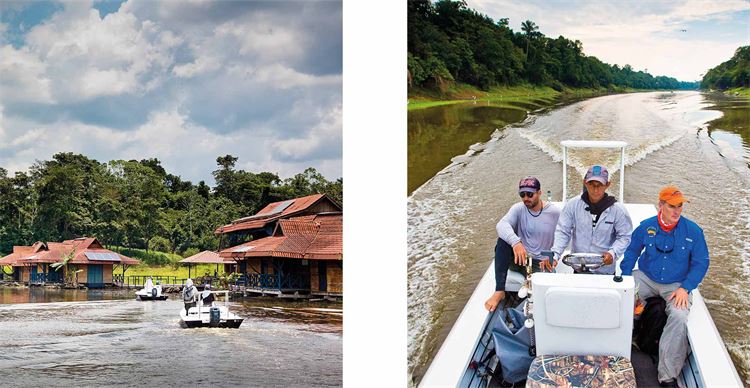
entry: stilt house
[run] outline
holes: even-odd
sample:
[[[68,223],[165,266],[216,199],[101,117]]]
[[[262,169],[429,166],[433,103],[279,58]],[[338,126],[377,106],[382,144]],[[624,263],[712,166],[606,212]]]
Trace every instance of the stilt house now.
[[[118,265],[125,270],[128,266],[141,264],[139,261],[106,249],[100,244],[96,238],[85,237],[61,242],[37,242],[31,246],[14,246],[13,253],[0,259],[0,265],[10,265],[13,269],[13,277],[17,281],[29,284],[60,283],[64,282],[66,274],[71,270],[74,275],[77,283],[85,285],[90,288],[100,288],[113,283],[113,271]],[[55,263],[62,262],[69,257],[67,266],[56,271],[51,265]]]
[[[226,270],[239,272],[243,275],[241,281],[249,291],[277,295],[295,293],[339,297],[343,295],[343,260],[342,227],[343,215],[340,206],[324,195],[314,195],[270,204],[254,216],[241,219],[217,229],[219,233],[233,233],[242,232],[253,239],[222,250],[218,253],[230,267]],[[227,238],[229,242],[237,239]]]

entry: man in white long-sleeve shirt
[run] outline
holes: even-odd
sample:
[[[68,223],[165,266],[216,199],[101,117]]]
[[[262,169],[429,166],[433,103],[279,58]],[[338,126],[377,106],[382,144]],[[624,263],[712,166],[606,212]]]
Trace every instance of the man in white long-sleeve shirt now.
[[[541,185],[537,178],[528,176],[520,181],[518,191],[522,201],[513,205],[497,224],[496,228],[498,236],[497,244],[495,250],[495,267],[496,289],[492,296],[486,301],[485,306],[489,311],[494,311],[499,303],[505,297],[505,283],[507,271],[513,262],[519,266],[524,266],[527,253],[538,263],[544,263],[552,270],[548,259],[540,254],[544,250],[549,250],[553,242],[554,232],[561,210],[556,206],[541,200]]]
[[[586,189],[582,195],[566,202],[558,221],[554,236],[554,243],[551,250],[555,253],[555,264],[572,239],[571,253],[588,253],[601,254],[605,265],[593,272],[601,274],[615,274],[615,263],[624,253],[630,242],[633,229],[631,220],[624,206],[605,192],[610,185],[608,170],[603,166],[596,165],[589,168],[584,178],[584,184]]]

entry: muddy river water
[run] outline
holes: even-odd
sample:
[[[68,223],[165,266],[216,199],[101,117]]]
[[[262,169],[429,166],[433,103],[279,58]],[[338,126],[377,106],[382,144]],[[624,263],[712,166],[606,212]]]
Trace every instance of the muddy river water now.
[[[176,300],[139,302],[133,298],[133,291],[109,291],[57,290],[38,288],[2,288],[0,292],[0,320],[2,324],[3,350],[0,354],[0,365],[3,371],[2,386],[256,386],[342,386],[342,317],[341,304],[281,301],[267,298],[230,300],[230,309],[246,319],[239,329],[184,329],[179,326],[179,314],[182,304]]]

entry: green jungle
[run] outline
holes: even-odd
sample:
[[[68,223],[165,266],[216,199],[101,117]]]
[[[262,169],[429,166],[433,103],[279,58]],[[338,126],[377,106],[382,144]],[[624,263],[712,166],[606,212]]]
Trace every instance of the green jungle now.
[[[215,228],[241,217],[254,214],[269,203],[323,192],[339,204],[343,204],[343,178],[330,182],[312,167],[283,181],[277,174],[266,172],[254,173],[235,168],[237,157],[231,155],[219,156],[213,175],[216,185],[211,188],[202,181],[194,184],[166,171],[158,159],[118,160],[102,163],[79,154],[58,152],[49,161],[38,161],[26,172],[17,172],[11,177],[6,169],[0,168],[0,255],[11,253],[14,245],[30,245],[37,241],[60,241],[85,236],[95,237],[104,245],[149,265],[172,266],[183,256],[189,256],[204,250],[217,250],[219,239],[214,233]]]
[[[629,65],[609,65],[592,56],[585,55],[581,41],[568,39],[562,36],[555,38],[545,37],[533,21],[527,20],[522,23],[521,31],[513,31],[509,26],[509,18],[502,18],[496,21],[467,7],[465,1],[440,0],[434,3],[429,0],[408,1],[408,50],[407,57],[410,109],[434,106],[436,101],[447,103],[463,100],[495,99],[499,96],[508,96],[507,90],[521,90],[525,96],[534,96],[536,88],[550,88],[559,93],[590,95],[645,90],[674,90],[699,89],[726,91],[745,95],[750,85],[750,46],[740,47],[732,59],[708,71],[701,82],[687,82],[664,76],[654,76],[645,71],[636,71]]]

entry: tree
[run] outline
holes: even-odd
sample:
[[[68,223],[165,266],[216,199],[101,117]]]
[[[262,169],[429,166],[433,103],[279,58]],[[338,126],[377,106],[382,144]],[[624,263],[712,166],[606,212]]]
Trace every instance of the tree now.
[[[312,167],[284,181],[273,172],[250,172],[235,168],[238,158],[228,154],[217,158],[218,169],[213,173],[217,183],[214,190],[202,181],[195,185],[166,171],[157,159],[131,160],[117,160],[103,164],[79,154],[61,153],[53,156],[52,160],[34,163],[29,174],[20,172],[11,177],[5,169],[0,168],[0,254],[11,253],[14,245],[29,245],[36,241],[57,241],[85,236],[96,236],[104,245],[177,252],[217,249],[220,238],[213,233],[216,228],[242,216],[252,215],[270,203],[316,193],[325,193],[340,203],[343,198],[343,180],[329,181]]]
[[[538,26],[533,22],[529,20],[526,20],[526,21],[522,23],[522,31],[525,32],[526,36],[526,41],[527,43],[525,55],[526,55],[526,61],[528,61],[529,46],[530,44],[531,37],[534,33],[534,32],[538,30]]]
[[[75,251],[76,250],[72,249],[64,255],[61,262],[52,263],[50,266],[56,271],[59,271],[63,267],[64,279],[64,283],[66,287],[78,287],[77,274],[84,270],[79,270],[74,266],[69,267],[68,263],[75,257]]]

